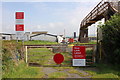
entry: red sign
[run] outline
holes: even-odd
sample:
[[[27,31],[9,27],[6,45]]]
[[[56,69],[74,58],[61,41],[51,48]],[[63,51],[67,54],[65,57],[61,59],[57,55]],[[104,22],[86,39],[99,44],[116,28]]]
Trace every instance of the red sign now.
[[[75,42],[74,41],[74,39],[73,38],[69,38],[68,42],[69,41],[71,43]]]
[[[73,55],[72,53],[73,59],[86,59],[85,46],[73,46]]]
[[[24,25],[18,24],[16,26],[16,31],[24,31]]]
[[[64,56],[62,54],[58,53],[56,54],[55,54],[53,58],[54,60],[57,64],[61,64],[64,60]]]
[[[16,12],[16,19],[24,19],[24,12]]]

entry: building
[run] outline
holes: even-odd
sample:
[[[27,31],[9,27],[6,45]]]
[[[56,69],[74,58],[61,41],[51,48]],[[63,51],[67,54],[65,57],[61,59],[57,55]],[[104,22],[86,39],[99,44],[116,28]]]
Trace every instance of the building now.
[[[30,40],[36,40],[49,41],[56,42],[57,40],[57,36],[56,35],[46,34],[37,34],[30,36]]]
[[[45,31],[35,31],[37,32],[32,32],[32,34],[47,34],[49,32]]]
[[[29,32],[25,32],[23,35],[24,40],[26,41],[33,40],[37,40],[48,41],[61,43],[63,40],[63,36],[61,35],[57,35],[49,34],[46,32],[32,32],[32,34]],[[17,34],[10,34],[4,33],[0,33],[0,40],[17,40],[16,35]],[[22,37],[21,39],[23,40]],[[20,40],[20,39],[19,38],[19,40]]]
[[[30,40],[37,40],[48,41],[61,43],[63,39],[63,37],[61,36],[59,36],[51,34],[41,33],[42,34],[37,34],[30,36]]]
[[[0,40],[16,40],[16,35],[14,34],[2,33],[0,33]]]
[[[24,37],[25,42],[26,41],[30,40],[30,32],[25,32]]]
[[[63,35],[58,35],[57,37],[58,41],[56,42],[61,43],[63,40]]]

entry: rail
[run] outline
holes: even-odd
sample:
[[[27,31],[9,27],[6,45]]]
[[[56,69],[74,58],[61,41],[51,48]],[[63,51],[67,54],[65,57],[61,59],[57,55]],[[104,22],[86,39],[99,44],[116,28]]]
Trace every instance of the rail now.
[[[118,1],[113,2],[102,0],[89,14],[83,19],[80,26],[82,27],[80,29],[84,28],[88,28],[87,27],[101,19],[101,16],[100,19],[97,19],[98,17],[110,8],[111,8],[116,12],[118,12],[119,9],[118,8],[119,4],[118,6]]]

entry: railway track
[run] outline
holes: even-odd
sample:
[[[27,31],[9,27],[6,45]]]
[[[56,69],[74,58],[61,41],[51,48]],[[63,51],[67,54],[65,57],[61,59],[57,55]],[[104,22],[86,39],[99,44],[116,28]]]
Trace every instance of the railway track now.
[[[23,45],[28,47],[26,48],[47,48],[60,47],[67,47],[67,45],[25,45]]]
[[[64,44],[65,45],[62,44],[58,44],[60,45],[56,44],[55,45],[53,44],[51,45],[23,45],[28,47],[26,48],[47,48],[60,47],[68,47],[67,43],[66,45]],[[85,44],[79,45],[75,44],[74,46],[85,46],[87,48],[91,48],[97,45],[95,44]]]

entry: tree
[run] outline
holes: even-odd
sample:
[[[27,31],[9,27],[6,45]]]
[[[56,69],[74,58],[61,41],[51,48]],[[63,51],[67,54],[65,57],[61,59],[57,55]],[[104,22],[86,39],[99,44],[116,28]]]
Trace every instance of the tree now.
[[[105,52],[107,56],[106,58],[109,63],[116,64],[120,64],[120,14],[116,14],[112,16],[111,19],[106,22],[104,26],[103,24],[101,27],[103,36],[103,47]]]

